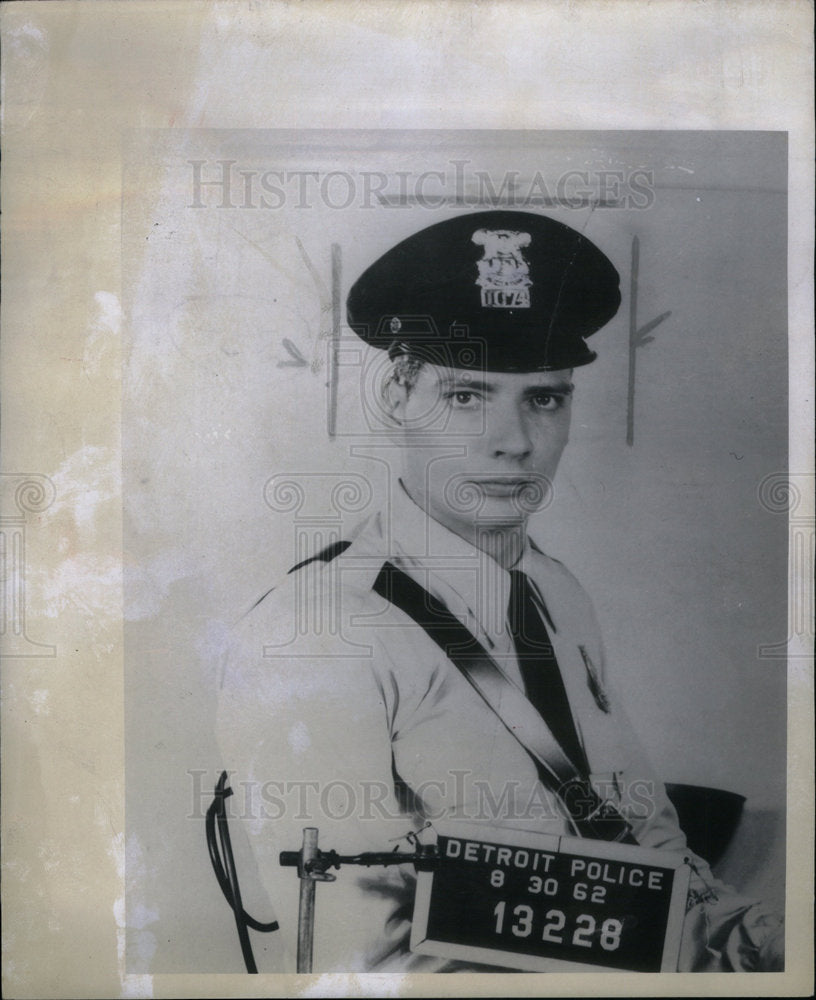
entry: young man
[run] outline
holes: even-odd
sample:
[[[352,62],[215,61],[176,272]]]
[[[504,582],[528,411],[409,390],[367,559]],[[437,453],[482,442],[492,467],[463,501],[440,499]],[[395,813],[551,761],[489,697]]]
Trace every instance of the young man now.
[[[618,272],[586,237],[552,219],[528,213],[493,211],[456,217],[425,229],[393,248],[360,277],[348,295],[348,325],[374,349],[388,352],[393,366],[381,400],[400,456],[386,507],[342,541],[296,568],[241,621],[227,657],[219,720],[220,739],[233,784],[247,795],[240,808],[260,877],[279,920],[277,971],[293,971],[299,885],[294,872],[278,865],[279,851],[299,849],[304,826],[318,826],[321,846],[347,854],[411,847],[407,835],[431,822],[435,828],[464,819],[489,831],[499,829],[585,837],[668,851],[686,850],[676,814],[610,688],[599,631],[590,601],[565,566],[540,551],[525,531],[529,515],[546,503],[569,432],[573,371],[595,359],[586,341],[614,316],[620,303]],[[315,934],[316,971],[454,971],[466,964],[412,953],[408,947],[415,875],[410,864],[381,869],[343,868],[336,883],[319,890]],[[679,969],[769,969],[781,967],[781,924],[758,905],[715,882],[704,860],[695,857]]]

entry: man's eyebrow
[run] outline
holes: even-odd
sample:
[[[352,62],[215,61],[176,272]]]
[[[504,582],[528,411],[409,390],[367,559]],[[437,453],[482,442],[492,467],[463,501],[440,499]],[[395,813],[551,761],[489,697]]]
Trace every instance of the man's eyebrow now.
[[[474,379],[466,375],[453,375],[451,376],[443,376],[439,381],[439,386],[443,389],[456,389],[462,391],[472,390],[486,392],[491,392],[495,390],[495,384],[478,379]]]
[[[439,389],[446,390],[467,391],[472,390],[487,393],[495,392],[497,388],[495,383],[479,379],[475,379],[466,374],[442,376],[439,380]],[[574,383],[564,380],[549,384],[540,384],[527,386],[524,390],[525,396],[547,393],[567,396],[572,394],[574,390]]]
[[[535,385],[524,388],[525,395],[533,395],[543,393],[548,393],[554,395],[563,395],[567,396],[572,394],[574,390],[574,384],[566,381],[562,381],[556,383]]]

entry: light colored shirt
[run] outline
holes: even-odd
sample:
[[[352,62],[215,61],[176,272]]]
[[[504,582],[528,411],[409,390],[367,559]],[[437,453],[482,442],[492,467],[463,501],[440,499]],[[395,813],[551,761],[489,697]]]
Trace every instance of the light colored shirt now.
[[[533,759],[426,632],[372,588],[386,559],[442,602],[481,643],[511,683],[524,689],[506,617],[511,578],[495,561],[429,517],[396,484],[390,510],[373,516],[355,533],[347,550],[329,562],[313,561],[290,575],[242,619],[226,652],[218,721],[219,741],[234,791],[232,829],[245,831],[247,849],[235,848],[251,884],[241,883],[247,909],[258,919],[269,920],[271,905],[282,929],[261,944],[261,971],[294,971],[299,883],[295,870],[277,864],[280,850],[299,850],[306,825],[319,828],[319,847],[346,854],[412,848],[405,837],[429,821],[439,830],[455,820],[557,835],[574,832],[562,803],[540,780]],[[549,634],[596,791],[619,807],[643,847],[684,851],[686,841],[662,784],[656,778],[609,684],[597,622],[589,598],[563,564],[544,555],[529,540],[518,563],[544,598]],[[335,883],[317,884],[314,971],[445,971],[465,968],[464,964],[410,953],[408,946],[415,872],[407,864],[388,868],[342,867]],[[714,902],[691,909],[680,968],[727,967],[729,946],[750,968],[774,923],[755,925],[743,918],[760,910],[716,883],[727,896],[729,918],[741,943],[735,944],[730,930],[719,943],[710,936]],[[706,863],[694,858],[703,880],[715,884]],[[696,893],[704,888],[696,874],[691,882]]]

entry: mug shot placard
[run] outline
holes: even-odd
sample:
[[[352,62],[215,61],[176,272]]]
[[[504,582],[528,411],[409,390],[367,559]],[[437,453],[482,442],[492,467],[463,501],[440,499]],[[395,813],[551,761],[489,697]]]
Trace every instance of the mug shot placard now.
[[[538,836],[512,830],[456,829],[456,835],[438,836],[439,866],[418,874],[411,945],[416,952],[530,971],[675,971],[690,871],[682,855],[574,838]]]

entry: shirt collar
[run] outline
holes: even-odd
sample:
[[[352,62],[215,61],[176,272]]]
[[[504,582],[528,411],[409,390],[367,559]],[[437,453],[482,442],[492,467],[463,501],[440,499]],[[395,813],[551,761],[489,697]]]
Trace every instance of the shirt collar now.
[[[495,560],[432,518],[411,499],[401,482],[396,480],[392,492],[391,526],[393,555],[403,569],[431,593],[438,597],[476,634],[480,634],[492,649],[506,634],[506,619],[510,588],[510,575]],[[524,569],[528,546],[527,546],[516,568]]]

